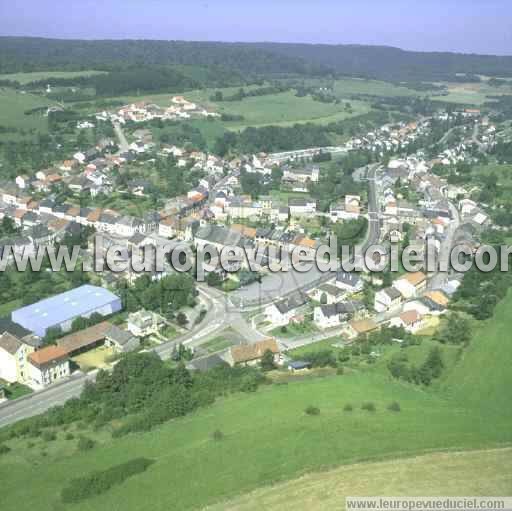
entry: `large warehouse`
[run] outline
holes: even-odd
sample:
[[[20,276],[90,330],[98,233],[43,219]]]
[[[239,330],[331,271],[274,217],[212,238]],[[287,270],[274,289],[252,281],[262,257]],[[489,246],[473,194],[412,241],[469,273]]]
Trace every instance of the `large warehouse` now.
[[[44,337],[48,328],[55,327],[60,327],[63,332],[69,331],[73,320],[78,317],[88,317],[94,313],[98,313],[105,316],[121,310],[122,306],[120,298],[106,289],[91,285],[84,285],[79,287],[13,311],[11,315],[12,320],[40,337]]]

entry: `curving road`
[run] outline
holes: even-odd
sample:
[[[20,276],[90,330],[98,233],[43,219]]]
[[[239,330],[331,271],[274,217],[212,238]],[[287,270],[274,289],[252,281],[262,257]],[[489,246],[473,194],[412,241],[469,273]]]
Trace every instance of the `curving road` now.
[[[207,312],[203,319],[188,332],[153,349],[163,360],[170,357],[176,344],[180,343],[192,347],[200,346],[205,340],[229,327],[239,332],[248,343],[260,340],[266,336],[254,328],[245,320],[241,312],[244,308],[243,300],[237,300],[236,297],[208,287],[199,283],[197,288],[207,307]],[[98,370],[85,374],[79,373],[72,376],[67,380],[55,384],[47,388],[16,400],[0,403],[0,428],[21,420],[42,413],[52,407],[63,404],[68,399],[79,396],[86,382],[95,380]],[[369,246],[378,241],[380,229],[379,222],[379,208],[375,186],[375,177],[378,165],[372,165],[368,170],[369,193],[368,210],[369,227],[366,238],[360,247],[363,251]],[[329,272],[317,275],[312,274],[309,278],[303,279],[310,273],[290,272],[289,283],[285,294],[289,294],[301,289],[306,289],[313,283],[330,279],[333,275]],[[283,287],[279,287],[263,295],[264,300],[258,302],[259,307],[283,295]],[[124,135],[119,125],[114,125],[122,146]]]

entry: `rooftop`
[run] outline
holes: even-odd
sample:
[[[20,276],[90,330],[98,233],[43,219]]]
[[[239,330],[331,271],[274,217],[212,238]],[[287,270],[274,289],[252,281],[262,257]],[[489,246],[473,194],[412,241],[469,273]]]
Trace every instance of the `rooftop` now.
[[[63,347],[51,345],[30,354],[28,358],[31,363],[36,366],[39,367],[61,360],[67,359],[68,355],[67,351]]]
[[[66,321],[85,314],[91,313],[95,310],[118,301],[118,311],[121,307],[120,300],[117,296],[106,289],[99,287],[87,284],[59,294],[13,311],[11,315],[12,320],[40,336],[44,336],[47,328],[60,324]]]
[[[279,353],[279,349],[276,340],[271,338],[251,344],[233,346],[230,351],[233,359],[235,363],[240,363],[258,359],[262,357],[265,352],[269,350],[273,353]]]

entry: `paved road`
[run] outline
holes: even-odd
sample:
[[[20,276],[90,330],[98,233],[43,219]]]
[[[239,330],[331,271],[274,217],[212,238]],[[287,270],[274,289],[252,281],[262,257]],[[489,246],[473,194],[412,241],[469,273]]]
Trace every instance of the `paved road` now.
[[[119,123],[113,123],[114,130],[118,139],[119,145],[119,151],[120,153],[124,153],[129,151],[129,145],[125,135]]]
[[[287,272],[268,273],[260,282],[255,282],[230,294],[232,302],[242,309],[248,309],[265,305],[275,300],[288,296],[299,290],[306,290],[333,278],[332,272],[322,272],[314,265],[309,271],[302,272],[292,268]],[[370,246],[378,242],[380,234],[380,208],[375,179],[379,164],[374,164],[368,167],[367,179],[369,187],[368,198],[368,228],[365,239],[357,248],[363,253]]]
[[[153,349],[163,360],[171,357],[174,346],[181,343],[189,347],[198,347],[206,340],[230,326],[242,334],[247,342],[254,342],[267,337],[247,323],[238,309],[233,305],[225,294],[217,290],[198,284],[198,289],[202,299],[206,305],[207,312],[201,322],[193,327],[190,331],[168,342],[161,344]],[[44,412],[54,406],[60,405],[69,399],[80,395],[86,381],[94,381],[98,371],[96,370],[85,374],[80,373],[74,374],[71,378],[17,400],[4,402],[0,406],[0,428],[18,421]]]
[[[254,342],[266,337],[249,324],[241,314],[243,307],[234,304],[230,297],[225,293],[199,284],[198,289],[202,299],[206,303],[207,313],[200,323],[196,325],[188,332],[153,349],[161,358],[165,359],[170,357],[176,344],[180,343],[192,347],[200,346],[202,342],[230,326],[236,330],[245,338],[246,342]],[[0,404],[0,428],[22,419],[42,413],[52,407],[62,404],[70,398],[79,396],[86,382],[95,380],[97,371],[93,371],[86,374],[77,373],[69,379],[14,401],[10,401]],[[361,244],[363,249],[376,242],[379,234],[378,207],[375,186],[375,173],[378,166],[372,166],[369,171],[369,227],[366,240]],[[290,277],[289,293],[305,286],[305,282],[302,277],[307,276],[309,272],[305,273],[297,272],[297,276]],[[121,145],[127,141],[119,126],[115,126]],[[279,290],[266,296],[266,304],[279,296]],[[326,279],[333,277],[329,272],[319,276]]]

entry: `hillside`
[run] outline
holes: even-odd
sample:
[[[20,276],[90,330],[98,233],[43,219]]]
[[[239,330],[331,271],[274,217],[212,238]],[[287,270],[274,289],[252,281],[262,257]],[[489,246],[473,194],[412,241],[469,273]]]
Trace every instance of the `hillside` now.
[[[262,509],[269,511],[319,511],[327,509],[344,509],[345,497],[360,495],[380,495],[407,496],[416,495],[427,496],[448,495],[484,495],[503,496],[508,495],[512,486],[512,448],[496,450],[450,453],[434,453],[410,459],[348,465],[331,471],[312,474],[272,487],[266,487],[233,500],[207,509],[211,511],[254,511]]]
[[[0,457],[0,471],[2,478],[3,502],[7,509],[29,510],[36,506],[42,511],[61,509],[60,492],[72,479],[114,466],[140,456],[151,459],[155,462],[146,472],[103,494],[74,505],[75,510],[122,508],[127,511],[144,509],[148,495],[152,495],[151,511],[168,510],[170,506],[180,510],[195,509],[240,495],[266,485],[287,481],[309,473],[359,461],[416,455],[434,450],[475,449],[499,446],[512,442],[510,423],[498,414],[482,416],[479,410],[465,407],[413,386],[404,385],[373,373],[353,373],[345,376],[319,377],[266,387],[253,394],[237,394],[187,417],[169,422],[147,433],[133,434],[113,440],[110,435],[110,425],[95,431],[94,424],[76,423],[67,429],[51,428],[57,438],[49,442],[47,431],[31,439],[13,439],[6,443],[12,451]],[[79,435],[94,439],[96,446],[88,451],[76,450]],[[309,404],[319,407],[320,415],[310,417],[303,412]],[[399,413],[387,410],[387,405],[394,400],[399,401],[402,409]],[[372,400],[376,407],[375,413],[362,410],[361,403]],[[218,429],[224,437],[216,441],[211,434]],[[353,412],[343,412],[346,403],[353,403]],[[25,492],[27,485],[32,485],[30,493]],[[40,470],[51,464],[52,470]]]
[[[512,413],[512,398],[509,391],[512,387],[512,373],[511,369],[512,353],[512,314],[512,292],[509,291],[507,298],[497,305],[494,317],[484,322],[478,326],[470,345],[465,351],[461,359],[445,380],[444,391],[459,402],[464,402],[471,406],[508,413]]]
[[[458,80],[457,74],[505,76],[512,76],[512,57],[449,53],[407,51],[391,47],[355,45],[330,45],[275,43],[238,43],[147,40],[66,40],[18,37],[0,37],[0,73],[9,73],[58,69],[78,70],[92,68],[107,68],[138,65],[170,65],[217,66],[250,76],[315,75],[335,74],[380,79],[390,81],[443,81]]]

